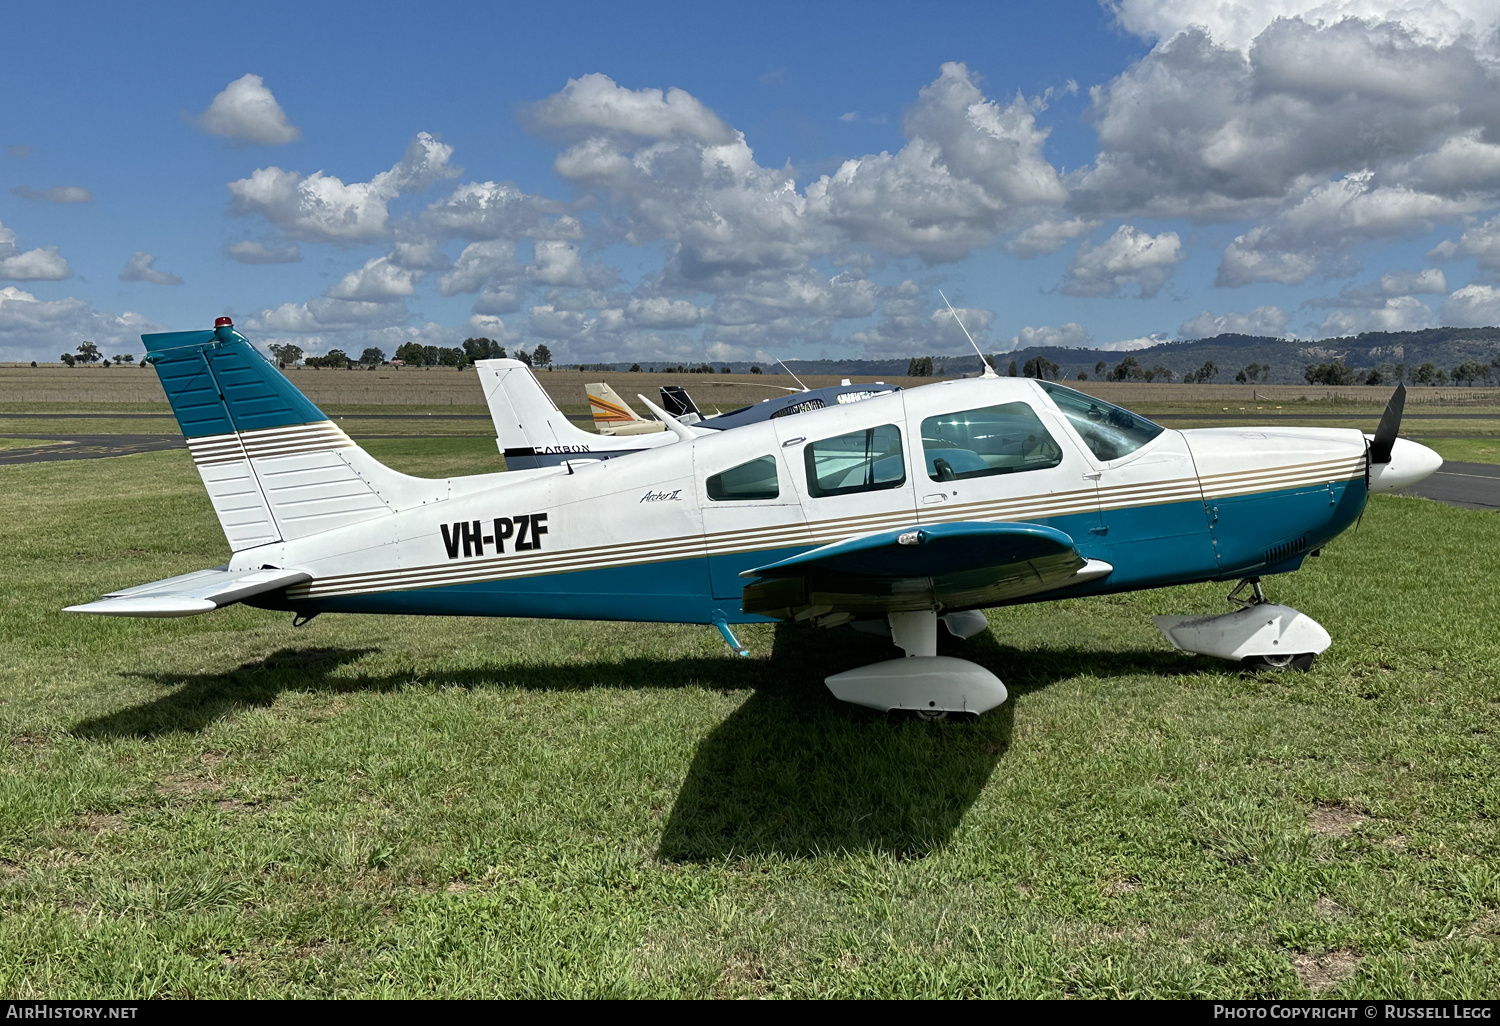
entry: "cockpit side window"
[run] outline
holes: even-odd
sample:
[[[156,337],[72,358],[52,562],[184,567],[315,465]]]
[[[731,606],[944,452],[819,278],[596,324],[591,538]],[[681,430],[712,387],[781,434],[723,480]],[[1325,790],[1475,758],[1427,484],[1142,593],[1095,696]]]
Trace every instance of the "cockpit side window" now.
[[[809,443],[803,448],[809,494],[816,498],[900,487],[906,481],[900,429],[893,425],[883,425]]]
[[[1106,462],[1121,458],[1139,449],[1162,433],[1163,428],[1123,408],[1055,383],[1039,380],[1038,384],[1046,391],[1097,459]]]
[[[775,456],[768,455],[747,462],[709,477],[706,483],[707,497],[714,501],[775,500],[779,495],[777,466]]]
[[[1062,451],[1028,402],[1015,402],[966,411],[940,414],[923,420],[921,432],[928,475],[933,481],[949,481],[1052,468],[1062,463]]]

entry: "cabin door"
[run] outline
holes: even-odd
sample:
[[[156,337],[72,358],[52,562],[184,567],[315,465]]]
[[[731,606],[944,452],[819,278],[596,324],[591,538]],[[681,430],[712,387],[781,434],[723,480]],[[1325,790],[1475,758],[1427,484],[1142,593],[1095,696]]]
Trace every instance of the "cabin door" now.
[[[746,580],[739,577],[740,572],[770,563],[807,547],[805,523],[798,496],[779,453],[769,443],[766,452],[705,456],[695,450],[695,477],[703,493],[699,498],[713,599],[725,601],[725,613],[739,613],[739,602]]]

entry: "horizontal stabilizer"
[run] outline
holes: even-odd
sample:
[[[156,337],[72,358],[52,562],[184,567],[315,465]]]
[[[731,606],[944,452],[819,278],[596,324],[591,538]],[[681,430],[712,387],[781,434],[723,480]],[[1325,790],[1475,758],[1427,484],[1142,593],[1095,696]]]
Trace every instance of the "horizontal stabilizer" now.
[[[199,571],[111,593],[96,601],[69,607],[63,611],[102,615],[148,617],[176,617],[208,612],[257,595],[278,590],[311,580],[311,575],[303,571],[272,568],[232,571],[225,566]]]

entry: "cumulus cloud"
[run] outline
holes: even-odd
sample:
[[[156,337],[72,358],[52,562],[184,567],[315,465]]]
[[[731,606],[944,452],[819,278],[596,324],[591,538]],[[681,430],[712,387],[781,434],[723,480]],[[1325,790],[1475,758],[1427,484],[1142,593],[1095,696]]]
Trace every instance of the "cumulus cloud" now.
[[[1069,194],[1041,150],[1049,132],[1036,123],[1043,102],[1018,96],[1005,106],[982,95],[977,78],[961,63],[943,64],[939,77],[920,92],[916,104],[903,116],[902,129],[909,142],[896,154],[882,153],[844,162],[837,172],[807,186],[807,200],[816,217],[847,234],[850,240],[895,255],[913,254],[933,263],[958,260],[1044,210],[1064,204]]]
[[[1034,327],[1028,326],[1021,329],[1019,333],[1010,340],[1010,350],[1040,347],[1093,348],[1093,336],[1083,325],[1076,322],[1069,322],[1057,327],[1048,326]]]
[[[1402,270],[1387,272],[1374,282],[1363,286],[1347,286],[1334,297],[1316,297],[1305,301],[1303,305],[1310,307],[1379,309],[1386,307],[1390,299],[1424,294],[1445,295],[1449,292],[1445,275],[1440,269],[1429,268],[1415,271]]]
[[[475,314],[470,317],[467,323],[468,332],[470,337],[484,337],[503,342],[510,342],[520,337],[518,333],[508,328],[503,319],[497,316]]]
[[[250,240],[243,240],[225,246],[225,255],[238,262],[251,265],[287,263],[299,262],[302,258],[299,246],[293,242],[283,244]]]
[[[94,197],[88,189],[76,186],[61,186],[44,189],[34,189],[25,184],[14,187],[13,192],[18,198],[61,204],[84,203],[93,202]]]
[[[1218,271],[1217,285],[1235,287],[1262,280],[1299,285],[1317,271],[1327,257],[1358,241],[1393,237],[1431,228],[1436,223],[1458,217],[1477,209],[1485,201],[1473,196],[1450,198],[1380,183],[1375,173],[1367,169],[1348,175],[1336,182],[1317,185],[1282,210],[1274,219],[1236,238],[1225,251]]]
[[[1067,219],[1047,218],[1026,228],[1006,242],[1006,248],[1015,255],[1026,257],[1051,254],[1073,239],[1087,234],[1098,226],[1099,222],[1088,218],[1076,217]]]
[[[147,251],[136,251],[129,259],[118,276],[120,281],[149,283],[161,285],[183,285],[183,279],[178,275],[157,269],[155,265],[155,257]]]
[[[652,329],[681,329],[693,327],[703,320],[705,311],[688,300],[673,300],[666,297],[656,296],[645,298],[632,298],[624,309],[626,322],[634,327]]]
[[[522,191],[512,184],[486,181],[463,183],[446,197],[431,204],[422,216],[422,225],[432,231],[469,240],[491,240],[541,234],[562,238],[577,238],[582,233],[579,223],[571,217],[549,219],[548,215],[560,211],[561,205]]]
[[[1186,217],[1201,221],[1252,221],[1224,253],[1217,283],[1230,287],[1260,281],[1299,285],[1315,275],[1346,276],[1359,266],[1353,254],[1364,242],[1414,235],[1500,203],[1500,104],[1500,8],[1480,0],[1325,0],[1275,0],[1223,3],[1213,0],[1106,0],[1122,27],[1153,42],[1151,51],[1107,83],[1092,89],[1089,112],[1101,144],[1093,164],[1068,175],[1071,217]]]
[[[1459,288],[1442,303],[1441,318],[1444,324],[1469,327],[1500,326],[1500,288],[1478,283]]]
[[[199,126],[209,133],[240,142],[270,145],[288,143],[300,138],[301,130],[290,124],[285,113],[263,81],[262,76],[247,74],[231,83],[217,95],[198,119]]]
[[[391,168],[374,176],[369,182],[346,183],[321,171],[308,176],[276,167],[258,168],[250,177],[229,183],[231,213],[243,216],[260,215],[292,239],[347,245],[372,241],[387,235],[389,217],[388,204],[399,196],[424,189],[439,179],[455,175],[449,164],[453,149],[424,131],[413,139],[401,160]]]
[[[415,283],[421,272],[398,267],[389,256],[370,259],[359,269],[346,274],[340,281],[327,290],[326,295],[334,299],[378,303],[388,303],[403,300],[415,295]]]
[[[588,136],[599,130],[653,139],[684,137],[709,146],[731,143],[737,134],[698,99],[678,88],[633,90],[620,87],[606,75],[596,73],[569,80],[561,91],[533,106],[531,112],[536,124],[546,128]]]
[[[1432,327],[1435,322],[1431,308],[1411,294],[1385,298],[1380,304],[1345,310],[1335,310],[1328,315],[1318,328],[1319,334],[1325,337],[1354,335],[1367,331],[1404,331]]]
[[[1474,257],[1481,268],[1490,273],[1500,272],[1500,215],[1463,232],[1457,243],[1451,241],[1443,242],[1428,255],[1436,259],[1453,259],[1460,256]]]
[[[951,311],[945,306],[933,311],[929,317],[936,340],[946,348],[971,347],[969,337],[983,348],[987,341],[989,330],[995,318],[995,312],[987,309],[970,307],[956,307]]]
[[[439,280],[440,294],[446,297],[477,292],[493,279],[512,280],[522,272],[515,258],[515,242],[496,240],[472,243],[464,248],[452,266]]]
[[[20,251],[15,233],[0,223],[0,280],[25,281],[57,281],[71,278],[73,273],[66,260],[60,255],[56,246]]]
[[[1255,3],[1202,0],[1107,0],[1106,6],[1125,30],[1149,40],[1166,39],[1192,27],[1206,28],[1220,44],[1240,50],[1248,49],[1272,23],[1281,18],[1301,18],[1313,24],[1332,24],[1348,19],[1391,20],[1436,46],[1488,35],[1500,19],[1500,12],[1486,0],[1446,0],[1416,4],[1377,0],[1259,0]]]
[[[321,336],[325,333],[358,329],[370,330],[403,325],[410,316],[403,303],[342,299],[324,296],[301,303],[284,303],[277,307],[261,309],[245,321],[246,330],[293,336]]]
[[[1066,200],[1066,190],[1041,152],[1047,133],[1035,121],[1041,103],[1019,97],[1005,105],[984,97],[974,76],[962,64],[947,64],[902,120],[908,143],[899,151],[854,158],[799,190],[793,169],[760,166],[743,136],[696,99],[679,90],[628,89],[601,75],[584,76],[533,109],[533,119],[544,129],[564,134],[571,142],[553,164],[558,174],[582,188],[597,190],[612,203],[611,220],[623,241],[637,245],[664,239],[670,248],[660,288],[681,293],[727,289],[751,279],[782,280],[800,275],[814,259],[873,251],[880,256],[914,256],[929,262],[953,261]]]
[[[1178,337],[1184,339],[1206,338],[1226,333],[1278,337],[1284,337],[1290,318],[1281,308],[1273,305],[1265,305],[1244,313],[1214,314],[1207,310],[1183,322],[1178,331]]]
[[[165,326],[132,312],[111,314],[98,311],[82,300],[72,298],[50,301],[40,300],[34,295],[12,286],[0,287],[0,345],[12,359],[55,360],[59,352],[73,350],[82,339],[89,339],[112,351],[119,351],[121,347],[138,348],[140,334],[166,330]]]
[[[1173,340],[1166,333],[1152,333],[1145,336],[1111,342],[1098,345],[1096,349],[1103,351],[1122,352],[1139,350],[1167,343]]]
[[[1130,225],[1120,225],[1113,235],[1097,246],[1081,244],[1069,267],[1067,279],[1062,286],[1062,291],[1070,295],[1095,297],[1116,295],[1133,284],[1142,298],[1156,295],[1169,278],[1175,265],[1184,258],[1180,237],[1173,231],[1154,236]]]

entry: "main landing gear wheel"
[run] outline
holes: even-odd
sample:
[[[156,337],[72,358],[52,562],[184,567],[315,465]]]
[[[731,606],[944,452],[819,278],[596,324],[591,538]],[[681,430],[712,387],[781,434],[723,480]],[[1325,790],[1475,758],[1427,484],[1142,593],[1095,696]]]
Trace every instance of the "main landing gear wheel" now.
[[[948,710],[928,709],[918,709],[914,711],[916,719],[924,721],[939,721],[947,718],[949,714]]]
[[[1303,653],[1299,654],[1248,656],[1241,661],[1246,670],[1254,672],[1284,672],[1288,670],[1299,672],[1309,672],[1315,660],[1315,653]]]

